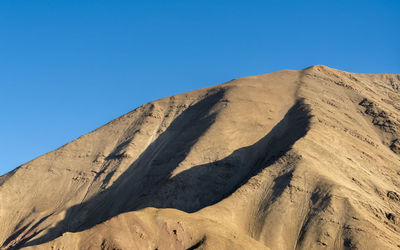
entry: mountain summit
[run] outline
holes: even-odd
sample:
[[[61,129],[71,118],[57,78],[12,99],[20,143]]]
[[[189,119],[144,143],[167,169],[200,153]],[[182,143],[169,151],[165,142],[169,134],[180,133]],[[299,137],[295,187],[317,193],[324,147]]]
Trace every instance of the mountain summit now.
[[[299,71],[286,70],[268,74],[241,78],[219,85],[150,102],[128,113],[58,149],[35,159],[0,177],[0,247],[4,249],[265,249],[399,249],[400,238],[400,75],[349,73],[318,65]]]

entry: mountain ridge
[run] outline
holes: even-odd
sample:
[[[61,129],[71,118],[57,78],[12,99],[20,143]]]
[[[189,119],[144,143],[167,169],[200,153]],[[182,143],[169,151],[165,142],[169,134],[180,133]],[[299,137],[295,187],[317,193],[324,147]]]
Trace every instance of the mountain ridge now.
[[[0,227],[5,229],[0,233],[1,248],[35,248],[172,249],[225,249],[352,249],[397,248],[400,212],[399,144],[400,132],[400,108],[396,103],[399,99],[400,74],[363,74],[343,72],[319,64],[299,71],[288,70],[236,79],[224,84],[160,99],[146,104],[55,150],[22,165],[11,174],[0,177]]]

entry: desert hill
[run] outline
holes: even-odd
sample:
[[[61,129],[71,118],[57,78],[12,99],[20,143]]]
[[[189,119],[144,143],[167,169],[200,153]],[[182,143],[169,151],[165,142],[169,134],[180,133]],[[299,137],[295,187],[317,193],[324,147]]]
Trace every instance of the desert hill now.
[[[286,70],[268,74],[237,79],[220,85],[150,102],[128,113],[60,148],[35,159],[0,177],[0,249],[280,249],[400,249],[400,75],[350,73],[319,65],[299,71]]]

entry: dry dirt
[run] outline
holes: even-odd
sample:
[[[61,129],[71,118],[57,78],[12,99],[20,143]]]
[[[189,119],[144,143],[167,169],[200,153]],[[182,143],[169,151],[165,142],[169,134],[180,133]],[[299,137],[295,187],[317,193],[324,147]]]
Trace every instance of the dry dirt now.
[[[144,105],[125,115],[72,142],[27,163],[0,178],[0,247],[4,249],[243,249],[400,249],[400,75],[349,73],[318,65],[299,71],[281,71],[269,74],[236,79],[224,84],[158,100]]]

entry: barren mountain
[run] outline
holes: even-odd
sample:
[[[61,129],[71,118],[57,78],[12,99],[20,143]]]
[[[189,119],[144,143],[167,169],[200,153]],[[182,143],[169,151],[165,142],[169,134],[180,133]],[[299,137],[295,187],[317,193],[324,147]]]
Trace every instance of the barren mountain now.
[[[0,178],[0,246],[4,249],[197,249],[400,249],[400,75],[348,73],[323,66],[314,66],[300,71],[285,70],[269,74],[236,79],[224,84],[150,102],[80,138],[21,166]]]

